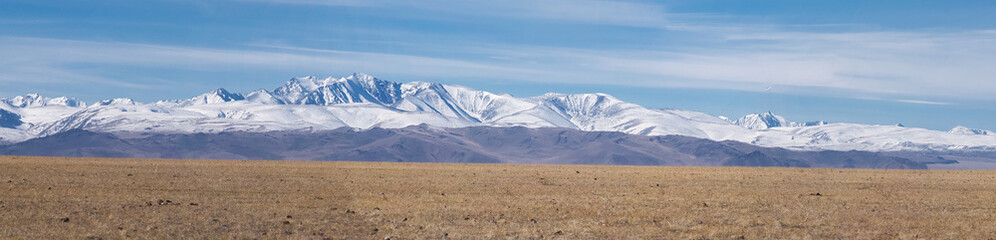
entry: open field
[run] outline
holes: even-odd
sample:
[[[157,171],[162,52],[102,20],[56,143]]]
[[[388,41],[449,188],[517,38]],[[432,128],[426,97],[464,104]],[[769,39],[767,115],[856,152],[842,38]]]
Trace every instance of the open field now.
[[[996,171],[886,170],[841,169],[658,167],[551,165],[515,165],[337,162],[242,161],[132,159],[85,159],[0,156],[0,238],[169,238],[300,238],[304,239],[519,238],[653,238],[750,239],[761,238],[928,239],[993,239],[996,235]]]

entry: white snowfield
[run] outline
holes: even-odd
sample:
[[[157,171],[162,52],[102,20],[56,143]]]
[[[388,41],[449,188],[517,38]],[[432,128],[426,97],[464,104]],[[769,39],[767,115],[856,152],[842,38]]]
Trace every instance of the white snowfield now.
[[[653,109],[622,101],[606,94],[549,94],[527,98],[492,93],[459,86],[420,82],[394,83],[358,73],[344,78],[295,78],[273,91],[260,90],[244,94],[233,93],[220,89],[186,100],[172,100],[141,104],[128,99],[111,99],[88,105],[78,100],[66,97],[50,99],[33,94],[0,100],[0,127],[0,142],[18,142],[75,129],[103,132],[207,133],[232,131],[325,130],[347,127],[360,129],[379,128],[398,128],[422,124],[440,127],[490,126],[556,127],[595,131],[614,131],[648,136],[680,135],[719,140],[732,140],[770,147],[781,147],[799,150],[856,150],[879,151],[918,150],[996,150],[996,136],[989,131],[959,127],[947,132],[887,125],[871,125],[816,122],[794,123],[772,113],[752,114],[732,122],[726,119],[699,112],[673,109]]]

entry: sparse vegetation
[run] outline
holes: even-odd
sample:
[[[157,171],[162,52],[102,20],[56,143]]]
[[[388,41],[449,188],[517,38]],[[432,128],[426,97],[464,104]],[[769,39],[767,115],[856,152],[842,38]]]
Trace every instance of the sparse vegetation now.
[[[314,162],[59,158],[2,156],[0,166],[0,238],[97,238],[110,239],[125,238],[192,239],[212,238],[399,239],[422,238],[593,238],[610,239],[629,238],[730,239],[747,238],[937,239],[996,238],[996,171],[983,171],[661,167],[545,165],[434,164],[347,162]]]

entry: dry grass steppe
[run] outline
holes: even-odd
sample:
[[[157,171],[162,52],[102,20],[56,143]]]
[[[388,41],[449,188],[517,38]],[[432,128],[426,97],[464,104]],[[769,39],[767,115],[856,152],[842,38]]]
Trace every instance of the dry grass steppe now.
[[[158,239],[275,238],[310,239],[485,239],[489,238],[618,239],[745,239],[768,238],[809,239],[989,239],[996,237],[996,171],[890,170],[842,169],[596,166],[586,165],[520,165],[204,160],[60,158],[0,156],[0,239],[154,238]]]

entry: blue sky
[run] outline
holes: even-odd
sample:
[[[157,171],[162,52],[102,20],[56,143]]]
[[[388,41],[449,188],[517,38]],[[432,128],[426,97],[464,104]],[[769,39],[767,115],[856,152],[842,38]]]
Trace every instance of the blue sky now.
[[[547,92],[604,92],[648,107],[691,109],[735,118],[751,112],[773,111],[792,120],[897,124],[943,130],[959,125],[996,130],[996,14],[996,3],[989,1],[614,1],[591,0],[425,1],[212,0],[122,1],[0,1],[0,96],[6,97],[36,92],[49,96],[75,96],[91,102],[111,97],[129,97],[141,101],[186,98],[220,87],[235,91],[272,89],[294,76],[342,76],[356,71],[393,81],[428,81],[469,86],[483,90],[529,97]]]

